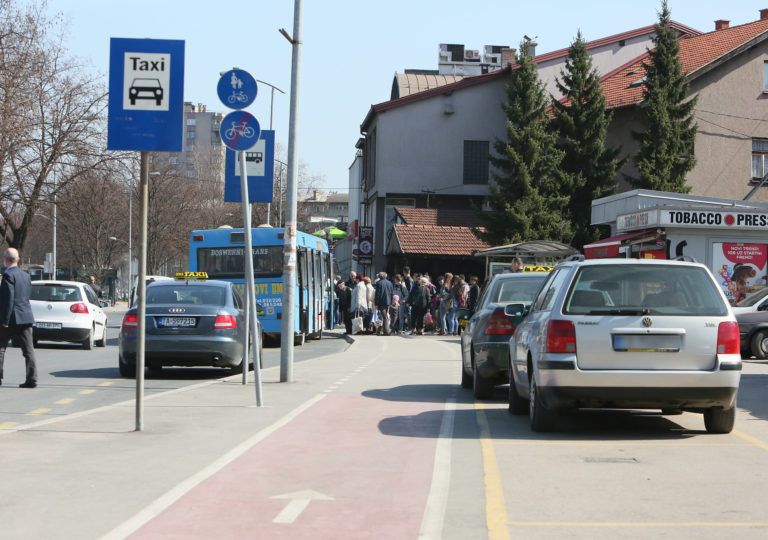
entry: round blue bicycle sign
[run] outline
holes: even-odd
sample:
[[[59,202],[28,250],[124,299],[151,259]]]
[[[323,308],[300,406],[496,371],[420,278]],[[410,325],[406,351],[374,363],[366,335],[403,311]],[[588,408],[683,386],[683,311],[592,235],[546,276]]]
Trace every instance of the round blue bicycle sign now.
[[[225,116],[220,127],[220,135],[224,144],[229,148],[235,151],[241,151],[248,150],[256,144],[260,136],[260,126],[256,118],[246,111],[234,111]]]
[[[258,88],[256,81],[248,72],[238,69],[232,69],[221,76],[217,86],[217,93],[222,103],[229,108],[234,109],[242,109],[247,107],[256,99]]]

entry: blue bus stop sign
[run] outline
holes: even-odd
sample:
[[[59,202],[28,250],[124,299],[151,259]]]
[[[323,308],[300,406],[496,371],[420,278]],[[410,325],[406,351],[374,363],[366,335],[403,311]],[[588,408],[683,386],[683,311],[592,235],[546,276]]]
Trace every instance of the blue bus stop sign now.
[[[242,151],[247,150],[254,146],[259,139],[260,135],[260,127],[256,118],[246,111],[234,111],[225,116],[220,127],[220,133],[223,143],[232,150],[237,151]]]
[[[234,109],[243,109],[249,106],[256,98],[258,89],[256,81],[248,72],[238,69],[233,69],[223,74],[220,79],[217,86],[217,93],[222,103],[229,108]]]

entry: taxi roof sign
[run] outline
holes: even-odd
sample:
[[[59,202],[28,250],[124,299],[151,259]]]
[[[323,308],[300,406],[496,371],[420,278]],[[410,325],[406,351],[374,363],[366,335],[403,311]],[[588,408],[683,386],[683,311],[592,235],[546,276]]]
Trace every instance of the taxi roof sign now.
[[[527,265],[522,267],[522,272],[527,273],[547,273],[551,272],[554,268],[554,266],[546,265]]]
[[[174,274],[174,279],[179,280],[207,280],[208,276],[206,272],[199,271],[201,272],[178,272]]]

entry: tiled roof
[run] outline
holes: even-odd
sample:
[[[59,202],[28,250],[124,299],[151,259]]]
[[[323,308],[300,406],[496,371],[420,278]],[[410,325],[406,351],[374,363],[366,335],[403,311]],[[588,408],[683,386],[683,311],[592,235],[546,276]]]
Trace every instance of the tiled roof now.
[[[754,41],[761,41],[768,38],[768,20],[760,20],[754,22],[695,36],[680,39],[680,50],[678,55],[683,67],[683,71],[691,77],[704,72],[719,59],[724,59],[728,53],[736,52]],[[648,53],[604,76],[601,82],[606,96],[608,110],[634,105],[642,101],[643,86],[642,81],[645,74],[642,64],[648,59]]]
[[[394,224],[394,233],[402,253],[411,254],[450,256],[470,256],[476,251],[489,248],[490,245],[477,238],[469,227],[453,226],[416,225]]]
[[[406,208],[398,207],[396,209],[407,225],[419,225],[450,226],[461,225],[469,227],[480,227],[482,223],[473,210],[437,209],[413,208]]]
[[[518,64],[511,64],[497,71],[475,76],[466,76],[455,82],[441,85],[406,95],[402,95],[398,98],[372,105],[361,125],[361,130],[366,131],[368,125],[375,115],[381,112],[438,95],[489,82],[502,78],[509,73],[510,69],[518,68]],[[587,43],[587,49],[598,47],[643,35],[652,30],[653,25],[640,28],[593,41]],[[535,64],[567,56],[568,48],[538,55],[534,59]],[[693,36],[700,35],[699,31],[671,20],[669,25],[677,30],[681,36]]]

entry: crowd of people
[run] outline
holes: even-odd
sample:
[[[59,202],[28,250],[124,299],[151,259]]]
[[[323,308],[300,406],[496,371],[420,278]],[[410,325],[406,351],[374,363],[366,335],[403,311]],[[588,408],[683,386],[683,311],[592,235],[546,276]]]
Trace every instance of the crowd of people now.
[[[390,278],[386,272],[379,272],[374,279],[351,271],[346,282],[337,274],[334,287],[337,303],[336,320],[344,323],[346,334],[364,333],[382,335],[399,335],[403,334],[422,335],[426,332],[442,335],[459,335],[459,315],[470,315],[474,311],[479,295],[478,276],[470,276],[467,282],[464,275],[447,273],[433,280],[427,273],[411,275],[410,268],[405,266],[402,274],[397,274]]]

